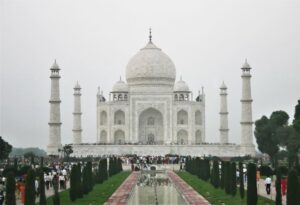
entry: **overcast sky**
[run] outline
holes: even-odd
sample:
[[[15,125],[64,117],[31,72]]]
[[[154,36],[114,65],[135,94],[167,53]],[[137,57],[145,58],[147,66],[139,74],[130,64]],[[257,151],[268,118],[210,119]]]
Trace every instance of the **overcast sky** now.
[[[63,0],[0,0],[0,31],[1,105],[0,134],[14,146],[21,147],[37,146],[45,148],[48,141],[48,132],[50,85],[50,67],[56,58],[61,70],[61,95],[62,143],[72,143],[72,132],[73,88],[77,79],[82,87],[82,110],[83,142],[96,142],[96,97],[97,87],[101,86],[106,97],[121,74],[125,79],[125,68],[130,58],[148,42],[148,28],[152,26],[153,42],[165,52],[173,61],[177,70],[177,80],[181,74],[195,95],[202,85],[206,89],[206,138],[209,143],[219,141],[219,88],[223,80],[228,85],[229,133],[231,142],[240,143],[240,130],[241,66],[247,57],[252,69],[253,121],[264,115],[270,115],[273,110],[285,110],[293,119],[294,107],[300,97],[300,0],[282,0],[237,0],[183,1],[165,0],[137,1]]]

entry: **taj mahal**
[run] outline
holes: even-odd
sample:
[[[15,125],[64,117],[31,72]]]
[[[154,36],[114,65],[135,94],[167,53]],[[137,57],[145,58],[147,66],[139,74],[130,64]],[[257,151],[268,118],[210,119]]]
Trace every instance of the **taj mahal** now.
[[[96,109],[97,115],[97,135],[94,143],[82,143],[81,110],[81,88],[78,81],[74,88],[73,139],[73,156],[97,156],[114,154],[119,155],[131,154],[144,155],[161,155],[172,154],[198,156],[212,156],[229,157],[249,155],[255,155],[256,151],[253,142],[252,101],[251,92],[251,68],[247,61],[241,67],[242,75],[241,119],[240,123],[241,129],[241,144],[229,143],[228,113],[227,106],[227,88],[224,82],[220,85],[220,116],[219,143],[209,143],[209,137],[205,133],[205,94],[203,88],[195,95],[191,92],[187,83],[180,78],[176,82],[176,68],[170,57],[153,43],[150,29],[148,43],[132,57],[126,67],[126,79],[117,81],[108,96],[104,96],[102,91],[98,88]],[[61,142],[60,97],[59,87],[60,69],[55,61],[51,68],[51,87],[49,131],[49,140],[46,152],[50,155],[55,155],[62,146]]]

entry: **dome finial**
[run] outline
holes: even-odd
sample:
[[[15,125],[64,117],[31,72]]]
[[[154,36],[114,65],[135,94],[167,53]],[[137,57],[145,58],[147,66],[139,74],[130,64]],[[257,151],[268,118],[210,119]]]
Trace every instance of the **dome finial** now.
[[[120,81],[122,81],[121,74],[120,76]]]
[[[180,75],[180,81],[182,81],[182,75]]]
[[[149,43],[152,43],[152,30],[150,26],[149,31]]]

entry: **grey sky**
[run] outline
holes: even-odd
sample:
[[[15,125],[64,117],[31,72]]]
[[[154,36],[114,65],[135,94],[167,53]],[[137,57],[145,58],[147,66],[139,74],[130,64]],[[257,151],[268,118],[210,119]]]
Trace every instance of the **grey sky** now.
[[[106,97],[120,75],[125,79],[125,68],[130,58],[147,43],[148,29],[151,25],[153,32],[153,42],[171,57],[177,69],[177,80],[181,74],[194,94],[204,85],[206,94],[206,140],[212,142],[217,141],[219,136],[219,87],[224,79],[228,87],[230,142],[239,142],[240,129],[241,67],[246,57],[252,68],[253,119],[256,120],[264,114],[268,115],[275,110],[286,110],[293,118],[294,108],[300,96],[300,1],[256,0],[243,1],[239,0],[223,1],[216,0],[208,1],[140,1],[62,0],[43,1],[39,0],[0,0],[0,25],[1,109],[0,134],[12,144],[19,147],[38,146],[45,148],[48,141],[49,100],[50,94],[50,67],[56,57],[61,70],[61,89],[62,143],[70,143],[72,138],[73,87],[77,79],[82,87],[83,135],[83,142],[96,142],[96,92],[99,84]]]

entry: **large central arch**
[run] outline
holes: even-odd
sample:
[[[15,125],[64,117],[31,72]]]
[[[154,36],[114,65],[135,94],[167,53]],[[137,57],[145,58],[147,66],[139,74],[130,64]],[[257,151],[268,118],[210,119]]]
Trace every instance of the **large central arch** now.
[[[141,113],[139,117],[139,132],[138,130],[139,136],[139,143],[146,144],[163,144],[164,142],[164,137],[163,133],[164,133],[163,121],[163,117],[161,113],[161,112],[156,109],[152,108],[148,108]]]

